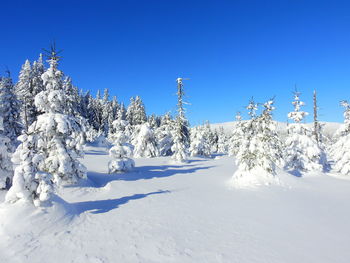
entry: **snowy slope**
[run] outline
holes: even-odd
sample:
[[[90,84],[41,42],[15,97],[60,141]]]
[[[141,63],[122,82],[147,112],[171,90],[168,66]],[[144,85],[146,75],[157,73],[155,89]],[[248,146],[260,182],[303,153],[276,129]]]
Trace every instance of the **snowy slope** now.
[[[84,162],[89,170],[88,179],[77,186],[60,189],[59,194],[64,200],[57,198],[54,208],[35,209],[27,204],[0,205],[0,262],[127,262],[264,262],[349,262],[350,252],[348,246],[350,242],[350,180],[321,174],[299,178],[280,171],[279,175],[285,186],[273,186],[254,189],[232,189],[227,184],[235,169],[232,158],[224,156],[218,159],[192,158],[189,164],[182,166],[171,164],[170,158],[136,159],[136,170],[128,174],[110,175],[106,174],[109,157],[103,147],[88,147]]]

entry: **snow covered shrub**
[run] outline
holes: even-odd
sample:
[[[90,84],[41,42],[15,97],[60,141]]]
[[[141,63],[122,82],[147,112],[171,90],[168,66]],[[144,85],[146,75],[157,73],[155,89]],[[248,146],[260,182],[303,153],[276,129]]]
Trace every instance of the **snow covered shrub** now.
[[[307,172],[314,171],[323,171],[323,164],[325,161],[325,155],[323,151],[315,139],[312,135],[312,131],[305,125],[300,122],[309,114],[307,112],[301,111],[301,106],[305,105],[300,99],[300,93],[296,92],[294,94],[294,100],[292,104],[294,105],[294,111],[288,114],[288,118],[296,122],[288,125],[287,130],[287,137],[285,143],[285,165],[286,169],[297,171]]]
[[[136,138],[135,143],[134,156],[137,157],[147,157],[147,158],[159,156],[159,152],[157,146],[153,130],[150,127],[148,123],[147,123],[140,125],[140,130]]]
[[[336,141],[331,147],[330,151],[330,155],[334,162],[333,169],[335,171],[345,175],[350,175],[350,104],[346,101],[342,101],[341,104],[344,108],[344,124],[340,127],[336,133]]]
[[[256,116],[255,113],[257,106],[253,100],[251,100],[247,108],[250,112],[251,119],[246,122],[242,123],[242,131],[243,131],[239,149],[236,156],[236,161],[238,168],[234,174],[232,180],[232,184],[237,187],[241,187],[264,184],[277,183],[279,182],[275,171],[276,165],[280,164],[282,159],[281,144],[276,131],[276,126],[272,119],[272,115],[271,113],[274,109],[273,105],[274,101],[270,100],[264,104],[264,110],[260,116]]]
[[[108,167],[109,173],[114,173],[121,172],[130,171],[135,165],[134,161],[130,158],[132,155],[132,146],[126,142],[128,142],[128,137],[124,133],[125,129],[129,123],[128,122],[120,119],[113,122],[112,124],[114,131],[113,135],[114,145],[110,150],[109,155],[114,159],[109,162]]]

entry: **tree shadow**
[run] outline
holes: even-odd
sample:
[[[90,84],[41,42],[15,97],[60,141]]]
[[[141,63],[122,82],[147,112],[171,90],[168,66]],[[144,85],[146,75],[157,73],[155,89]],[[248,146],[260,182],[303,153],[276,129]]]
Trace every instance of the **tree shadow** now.
[[[100,150],[87,150],[89,151],[85,151],[85,155],[108,155],[108,152]]]
[[[291,170],[289,171],[288,172],[288,173],[296,177],[302,177],[302,173],[298,170]]]
[[[103,187],[110,182],[115,181],[128,181],[147,180],[155,178],[163,178],[172,176],[177,175],[194,173],[199,170],[203,170],[211,168],[215,166],[196,167],[186,166],[191,168],[185,169],[175,169],[183,166],[175,166],[168,165],[164,166],[144,166],[137,168],[129,173],[109,174],[92,172],[88,172],[87,178],[90,183],[83,182],[78,185],[72,186],[75,187],[77,186],[82,187]]]
[[[75,215],[79,215],[85,212],[89,212],[93,214],[107,213],[108,212],[119,207],[120,206],[125,204],[132,200],[142,199],[152,195],[170,193],[170,191],[166,190],[159,190],[159,191],[147,193],[145,194],[135,194],[130,196],[126,196],[121,198],[102,200],[90,201],[71,203],[69,205],[72,209],[72,210]]]

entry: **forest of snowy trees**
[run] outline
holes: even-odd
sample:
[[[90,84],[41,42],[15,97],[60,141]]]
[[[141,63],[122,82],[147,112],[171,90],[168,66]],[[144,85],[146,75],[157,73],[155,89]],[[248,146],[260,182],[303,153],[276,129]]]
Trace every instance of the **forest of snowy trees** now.
[[[251,99],[246,108],[250,118],[244,121],[238,112],[235,125],[229,133],[222,128],[214,129],[208,123],[191,128],[185,115],[183,78],[176,79],[178,100],[176,116],[172,116],[169,112],[161,116],[147,115],[144,103],[139,96],[132,97],[128,106],[111,96],[108,89],[104,90],[102,95],[99,90],[95,97],[73,85],[73,80],[59,69],[59,56],[53,46],[45,62],[42,54],[34,63],[26,60],[20,71],[17,83],[14,83],[9,72],[0,77],[0,188],[7,192],[5,201],[11,203],[24,199],[32,202],[37,206],[45,205],[57,187],[76,183],[81,179],[86,178],[86,168],[78,161],[84,154],[83,144],[97,142],[112,146],[109,151],[111,160],[108,167],[109,173],[127,172],[136,166],[132,158],[145,157],[172,156],[175,162],[186,162],[190,156],[199,156],[209,158],[216,155],[225,154],[235,157],[238,168],[233,176],[232,183],[238,185],[278,182],[276,171],[277,167],[296,174],[334,169],[335,171],[346,175],[350,175],[350,107],[347,101],[340,102],[344,109],[344,124],[332,139],[322,135],[322,127],[315,116],[315,124],[312,129],[302,121],[308,113],[303,111],[300,95],[296,90],[288,117],[293,123],[288,124],[286,134],[279,133],[273,120],[274,98],[260,104]]]

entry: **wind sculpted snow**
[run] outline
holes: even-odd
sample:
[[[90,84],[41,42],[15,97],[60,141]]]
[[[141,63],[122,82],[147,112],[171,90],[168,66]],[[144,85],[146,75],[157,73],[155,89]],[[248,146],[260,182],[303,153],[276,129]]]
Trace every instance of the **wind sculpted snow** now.
[[[35,208],[32,204],[21,202],[10,205],[0,204],[0,262],[72,262],[76,263],[109,262],[233,262],[241,263],[250,262],[332,262],[348,263],[350,256],[348,246],[350,239],[350,231],[348,219],[350,215],[350,180],[319,173],[309,176],[297,177],[277,169],[277,173],[282,184],[246,189],[230,188],[228,184],[236,168],[232,157],[220,156],[213,158],[190,158],[187,164],[171,164],[171,157],[147,158],[135,158],[136,167],[132,172],[109,175],[107,171],[110,158],[106,149],[102,147],[91,146],[86,149],[86,153],[83,163],[88,167],[88,177],[77,185],[60,188],[54,199],[54,207]]]

